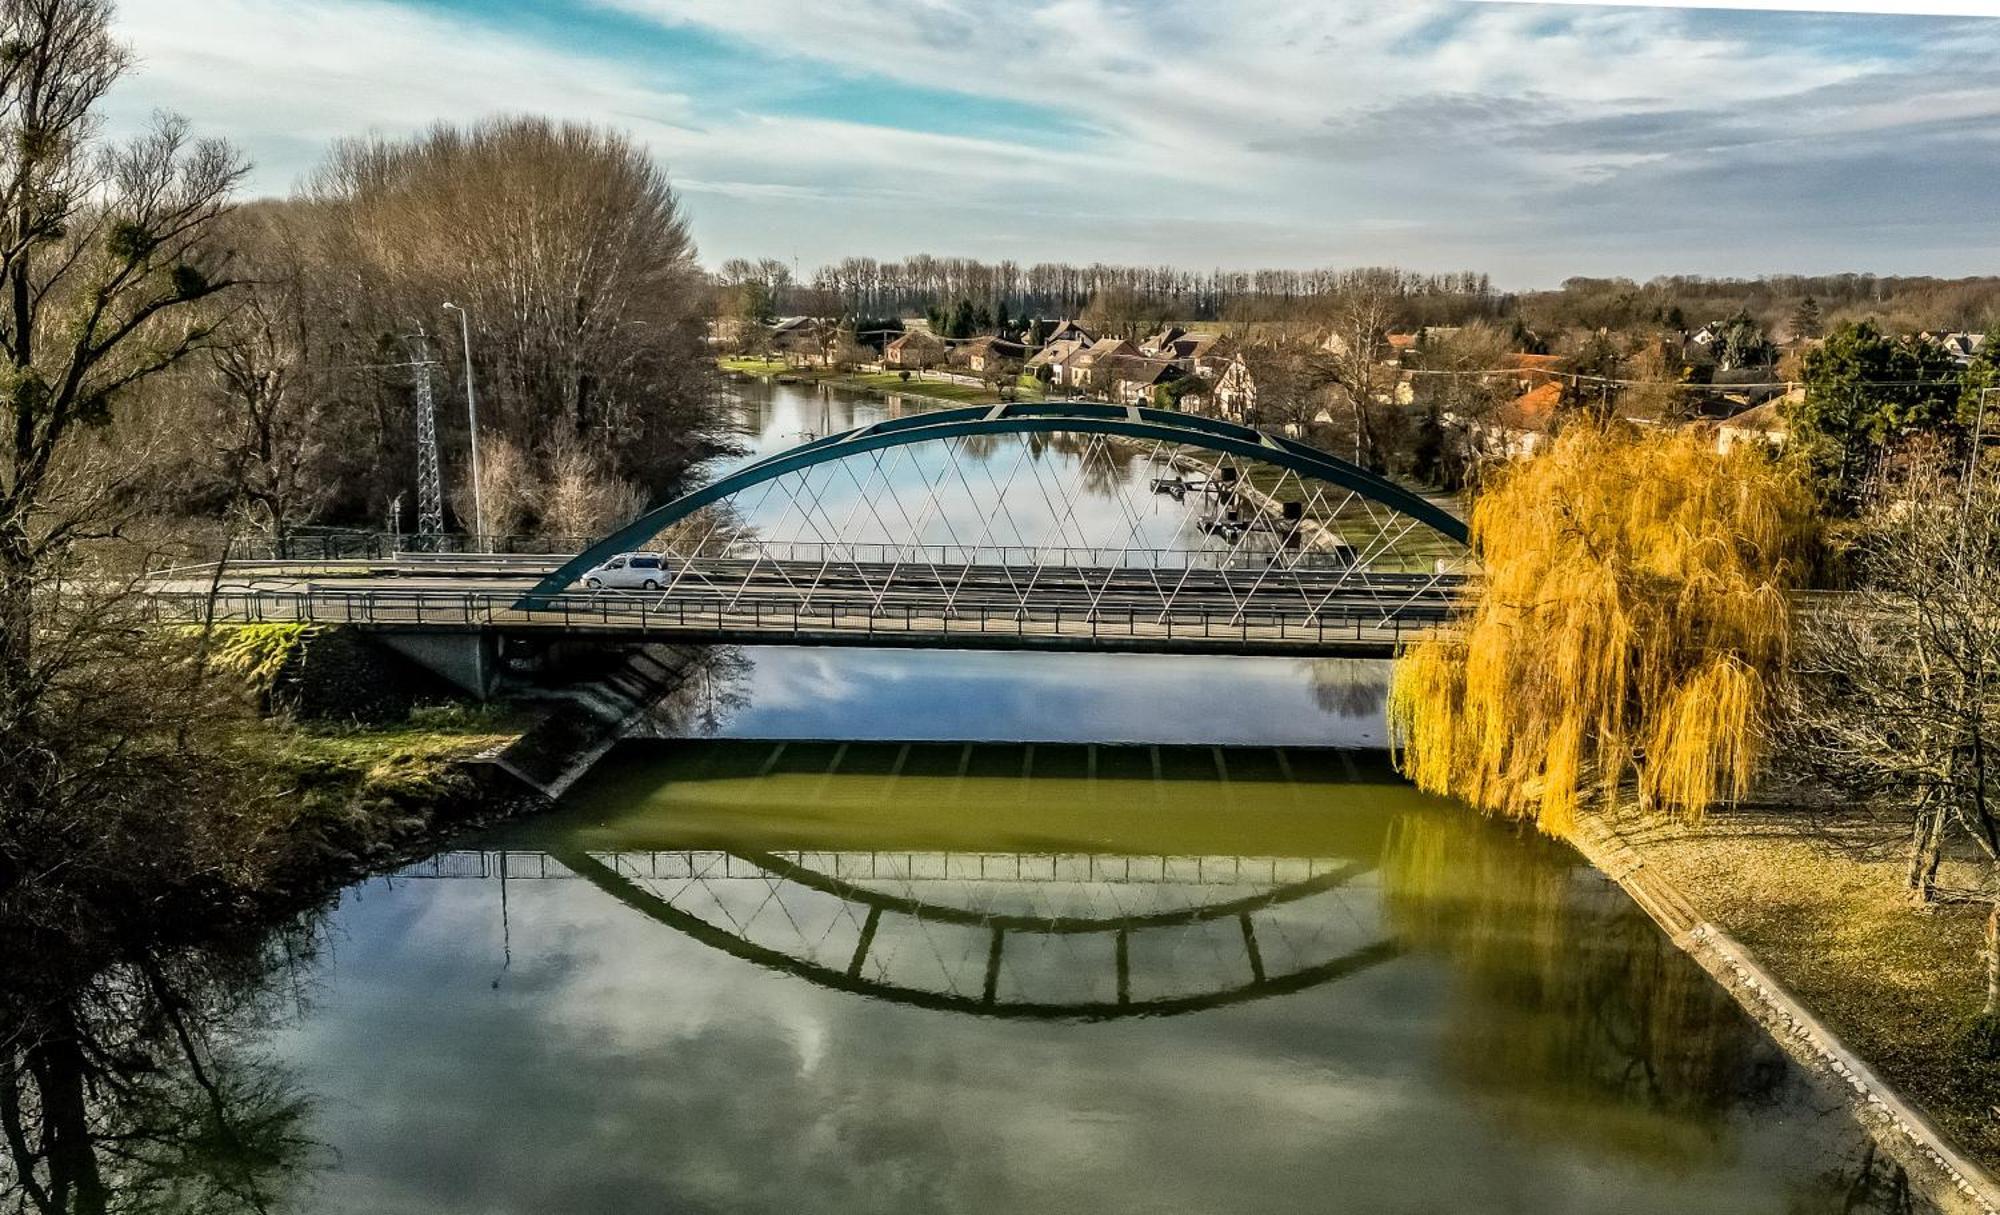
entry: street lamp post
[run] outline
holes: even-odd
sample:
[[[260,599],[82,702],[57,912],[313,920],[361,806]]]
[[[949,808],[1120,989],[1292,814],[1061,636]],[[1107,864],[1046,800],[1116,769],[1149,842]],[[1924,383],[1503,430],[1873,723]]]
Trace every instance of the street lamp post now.
[[[482,480],[480,466],[475,390],[473,380],[473,366],[470,347],[469,314],[461,307],[447,300],[443,305],[444,309],[457,312],[461,321],[462,343],[465,371],[465,383],[468,411],[475,520],[476,544],[483,548],[487,544],[483,510]]]

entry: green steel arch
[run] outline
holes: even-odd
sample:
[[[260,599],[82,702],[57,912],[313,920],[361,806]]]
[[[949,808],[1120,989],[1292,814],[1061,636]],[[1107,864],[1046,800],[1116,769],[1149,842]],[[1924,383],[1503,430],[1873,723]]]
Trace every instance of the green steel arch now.
[[[574,557],[531,588],[515,605],[517,610],[543,609],[589,569],[616,555],[638,548],[673,524],[703,508],[763,482],[822,463],[883,449],[966,436],[1054,432],[1103,434],[1174,443],[1266,462],[1352,491],[1426,525],[1461,544],[1470,544],[1466,522],[1430,501],[1384,477],[1308,445],[1226,421],[1172,411],[1103,404],[1073,403],[1032,405],[1009,404],[943,410],[887,420],[816,440],[745,466],[711,484],[651,510]]]

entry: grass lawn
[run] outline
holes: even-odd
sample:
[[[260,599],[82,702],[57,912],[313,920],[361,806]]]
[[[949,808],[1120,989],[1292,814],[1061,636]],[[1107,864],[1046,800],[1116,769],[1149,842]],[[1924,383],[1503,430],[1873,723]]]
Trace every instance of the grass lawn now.
[[[1905,1097],[1922,1107],[1966,1152],[1992,1169],[2000,1165],[2000,1061],[1968,1052],[1965,1029],[1984,1001],[1984,976],[1978,953],[1983,935],[1985,908],[1912,906],[1904,896],[1900,827],[1853,817],[1816,823],[1796,811],[1746,808],[1711,813],[1700,825],[1619,822],[1619,829],[1646,860],[1679,885],[1700,913],[1746,944],[1771,971]]]
[[[1374,569],[1428,574],[1437,568],[1435,562],[1460,560],[1466,557],[1466,549],[1422,524],[1410,527],[1411,520],[1380,504],[1351,497],[1334,486],[1325,486],[1319,504],[1307,512],[1307,517],[1334,532],[1358,550],[1366,551],[1386,523],[1395,541],[1376,553],[1368,563]],[[1305,500],[1311,496],[1296,477],[1271,465],[1250,465],[1244,472],[1251,486],[1280,500]],[[1463,517],[1467,509],[1466,503],[1437,495],[1426,495],[1439,505]]]
[[[897,371],[873,373],[860,373],[839,377],[832,381],[836,385],[869,391],[921,397],[964,404],[993,404],[1002,400],[998,393],[986,385],[971,385],[933,378],[920,378],[914,374],[906,382]],[[1025,402],[1043,400],[1041,389],[1022,386],[1016,389],[1016,399]]]
[[[413,709],[407,721],[385,724],[267,723],[277,754],[297,764],[331,766],[363,772],[385,761],[398,760],[444,763],[469,757],[513,739],[532,722],[534,715],[514,707],[451,704]]]
[[[791,370],[785,360],[754,357],[729,357],[716,360],[719,369],[725,372],[761,376],[780,374]]]
[[[890,393],[956,404],[995,404],[1003,398],[987,385],[970,385],[933,377],[920,377],[914,372],[906,382],[899,372],[861,372],[845,374],[823,368],[791,366],[783,360],[749,357],[725,357],[717,360],[717,368],[723,372],[763,377],[785,375],[808,381],[827,383],[839,388],[872,393]],[[1023,402],[1038,402],[1046,399],[1039,383],[1025,381],[1016,386],[1014,399]]]

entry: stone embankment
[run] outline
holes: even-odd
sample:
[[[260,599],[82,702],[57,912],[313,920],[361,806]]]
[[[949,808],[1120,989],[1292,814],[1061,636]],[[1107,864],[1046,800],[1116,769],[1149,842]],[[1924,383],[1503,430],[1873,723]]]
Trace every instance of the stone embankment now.
[[[1706,920],[1673,881],[1646,863],[1643,854],[1603,815],[1586,818],[1571,841],[1595,867],[1622,886],[1675,943],[1709,972],[1787,1053],[1819,1081],[1845,1096],[1858,1121],[1941,1209],[1971,1215],[2000,1215],[2000,1183],[1960,1152],[1801,1003],[1749,951],[1718,926]]]

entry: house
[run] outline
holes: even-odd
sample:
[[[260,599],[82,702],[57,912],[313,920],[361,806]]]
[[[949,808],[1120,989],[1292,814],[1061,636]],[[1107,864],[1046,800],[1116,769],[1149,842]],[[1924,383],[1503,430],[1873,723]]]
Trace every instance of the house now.
[[[1107,395],[1115,402],[1131,405],[1149,406],[1155,403],[1155,390],[1187,377],[1189,373],[1170,361],[1134,353],[1108,355],[1094,365],[1093,382],[1104,387]]]
[[[1961,368],[1969,366],[1984,350],[1987,339],[1986,335],[1967,332],[1956,332],[1939,335],[1934,339],[1945,353]]]
[[[1707,385],[1690,385],[1691,400],[1697,411],[1708,416],[1718,417],[1739,414],[1783,394],[1787,386],[1776,381],[1776,373],[1768,368],[1755,367],[1716,370]]]
[[[812,317],[800,316],[781,317],[769,326],[771,348],[776,352],[787,357],[811,358],[820,355],[821,349],[817,325]]]
[[[1415,350],[1419,341],[1419,335],[1414,333],[1393,333],[1382,335],[1382,340],[1375,343],[1375,357],[1381,362],[1394,364]],[[1337,358],[1348,358],[1352,345],[1346,336],[1337,331],[1331,331],[1317,344],[1320,350]]]
[[[1081,337],[1071,337],[1048,342],[1026,360],[1026,371],[1053,384],[1067,385],[1071,382],[1069,368],[1072,361],[1092,344],[1091,340]]]
[[[985,375],[1010,370],[1018,373],[1026,354],[1026,348],[1012,339],[996,335],[989,335],[964,341],[952,351],[952,361],[976,374]]]
[[[1489,418],[1468,423],[1464,426],[1472,449],[1481,455],[1517,459],[1535,455],[1549,440],[1557,411],[1563,399],[1563,385],[1552,378],[1498,407]]]
[[[1540,377],[1561,372],[1565,361],[1563,356],[1515,352],[1507,355],[1500,365],[1502,369],[1518,373],[1523,378]]]
[[[1773,450],[1781,450],[1789,439],[1789,425],[1786,419],[1786,408],[1795,401],[1803,399],[1803,389],[1798,389],[1753,407],[1720,422],[1716,428],[1716,442],[1719,453],[1727,454],[1736,446],[1749,443],[1760,444]]]
[[[1236,342],[1226,336],[1206,333],[1187,333],[1175,339],[1158,353],[1181,362],[1187,369],[1212,378],[1234,354]]]
[[[1068,360],[1063,369],[1063,377],[1057,381],[1067,386],[1103,390],[1110,388],[1110,381],[1100,375],[1100,366],[1110,359],[1145,357],[1130,340],[1103,337]]]
[[[1205,397],[1211,413],[1223,419],[1248,424],[1254,421],[1256,410],[1255,386],[1247,362],[1240,354],[1232,353],[1213,361],[1208,370],[1198,366],[1197,373],[1210,382]]]
[[[1044,346],[1063,341],[1080,341],[1086,346],[1096,341],[1096,335],[1072,320],[1064,319],[1058,323],[1042,340]]]
[[[1141,353],[1148,355],[1157,355],[1166,350],[1185,335],[1187,331],[1177,326],[1163,325],[1160,330],[1144,339],[1139,346]]]
[[[926,330],[907,332],[889,342],[884,348],[882,362],[887,368],[921,370],[936,366],[946,360],[945,344]]]

